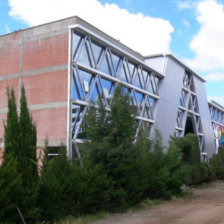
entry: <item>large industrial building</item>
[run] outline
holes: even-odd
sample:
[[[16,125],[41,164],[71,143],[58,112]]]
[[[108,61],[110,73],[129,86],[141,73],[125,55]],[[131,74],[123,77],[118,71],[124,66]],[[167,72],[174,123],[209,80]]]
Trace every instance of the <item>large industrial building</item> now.
[[[37,141],[38,147],[43,147],[46,138],[50,147],[57,147],[62,143],[66,144],[68,156],[79,155],[78,145],[83,141],[82,122],[90,101],[96,101],[98,96],[102,96],[105,105],[108,106],[116,85],[120,83],[130,96],[138,125],[138,130],[150,128],[153,136],[155,129],[159,129],[163,138],[163,144],[167,147],[170,136],[183,136],[190,132],[195,133],[198,137],[202,160],[207,160],[216,152],[219,145],[223,144],[224,108],[216,103],[207,101],[205,86],[205,80],[174,56],[170,54],[164,55],[156,55],[144,57],[78,17],[73,17],[0,36],[0,137],[4,137],[4,129],[2,120],[6,119],[7,107],[6,86],[11,87],[15,89],[18,105],[21,85],[25,86],[29,107],[37,126]]]

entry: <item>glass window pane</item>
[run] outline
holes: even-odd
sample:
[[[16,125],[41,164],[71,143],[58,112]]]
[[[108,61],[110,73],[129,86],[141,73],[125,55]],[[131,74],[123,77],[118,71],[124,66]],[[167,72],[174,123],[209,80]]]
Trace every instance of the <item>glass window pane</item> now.
[[[102,47],[93,42],[92,41],[92,46],[91,44],[94,56],[95,59],[97,64],[99,63],[99,60],[103,50]]]
[[[77,61],[86,65],[90,67],[93,67],[93,62],[92,64],[90,53],[88,49],[87,44],[83,44],[81,51],[78,57]]]
[[[111,55],[115,69],[116,69],[117,72],[118,70],[118,66],[120,59],[120,57],[113,53]]]
[[[72,44],[73,59],[74,59],[77,53],[79,47],[80,47],[81,40],[82,38],[80,37],[82,36],[76,33],[74,33],[73,36],[73,46]]]

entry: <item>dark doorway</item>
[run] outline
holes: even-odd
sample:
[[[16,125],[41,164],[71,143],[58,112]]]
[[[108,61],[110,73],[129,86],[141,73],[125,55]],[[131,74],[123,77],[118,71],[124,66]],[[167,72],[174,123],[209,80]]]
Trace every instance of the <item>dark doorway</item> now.
[[[192,116],[189,116],[188,114],[185,128],[185,134],[183,135],[188,135],[186,134],[191,133],[195,134],[193,123],[193,121]]]

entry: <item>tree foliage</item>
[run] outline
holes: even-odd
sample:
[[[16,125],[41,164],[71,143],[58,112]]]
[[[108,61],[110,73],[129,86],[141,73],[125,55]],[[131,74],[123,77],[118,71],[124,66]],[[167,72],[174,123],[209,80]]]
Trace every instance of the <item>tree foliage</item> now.
[[[141,168],[137,166],[138,160],[138,151],[135,151],[133,142],[135,138],[136,129],[135,125],[135,121],[133,117],[128,95],[124,93],[122,87],[119,86],[115,89],[113,98],[111,101],[109,112],[105,107],[103,102],[99,100],[97,109],[94,104],[91,106],[85,119],[85,124],[84,128],[88,141],[84,142],[83,152],[84,158],[88,158],[92,165],[93,166],[99,166],[104,174],[107,176],[111,183],[112,188],[110,198],[110,207],[119,209],[126,206],[129,203],[134,203],[138,193],[133,197],[137,184],[140,179],[136,172]],[[133,194],[130,191],[132,188]]]
[[[25,90],[22,86],[20,105],[20,113],[18,117],[14,93],[13,90],[8,90],[8,101],[9,109],[5,126],[5,149],[3,165],[0,169],[0,199],[0,203],[5,209],[0,211],[0,217],[8,217],[2,220],[18,222],[17,205],[24,216],[26,222],[33,223],[37,221],[56,221],[63,217],[70,215],[76,216],[82,214],[104,211],[120,211],[141,201],[146,198],[169,198],[173,195],[182,195],[181,185],[185,183],[188,175],[187,168],[191,166],[193,160],[198,165],[197,152],[188,151],[192,148],[192,139],[187,137],[183,140],[178,138],[171,140],[166,154],[164,150],[161,136],[158,131],[152,141],[147,133],[140,130],[136,136],[137,127],[129,97],[119,85],[114,91],[113,97],[110,101],[110,108],[105,107],[103,100],[99,99],[98,104],[90,107],[84,121],[83,128],[86,139],[81,148],[82,160],[82,167],[77,160],[67,160],[63,146],[56,158],[50,159],[46,150],[40,178],[37,173],[36,150],[36,130],[35,125],[29,113],[25,96]],[[212,170],[204,166],[204,168],[212,178]]]
[[[20,107],[20,114],[18,124],[19,122],[19,141],[18,141],[20,153],[19,164],[19,168],[21,172],[22,174],[23,172],[23,184],[28,186],[29,187],[38,180],[37,160],[36,153],[36,125],[35,125],[29,112],[26,98],[25,93],[25,89],[23,85],[21,90]]]
[[[15,157],[19,160],[21,156],[21,153],[19,149],[19,143],[18,145],[19,139],[19,121],[17,111],[16,101],[14,91],[15,90],[7,88],[8,106],[7,118],[7,122],[6,124],[4,120],[4,127],[5,131],[4,138],[4,155],[9,155],[7,154],[13,153]],[[7,157],[5,156],[3,163],[7,162]]]
[[[38,200],[38,205],[41,210],[41,221],[47,221],[51,220],[54,221],[66,216],[71,215],[75,216],[88,213],[92,213],[103,209],[107,201],[107,192],[110,187],[109,182],[104,175],[101,175],[98,167],[89,167],[87,163],[84,167],[80,167],[77,161],[73,161],[67,160],[65,153],[65,148],[61,147],[59,151],[60,155],[52,159],[49,159],[47,152],[44,160],[39,187]]]
[[[187,135],[183,137],[173,138],[172,139],[177,148],[181,151],[182,155],[182,161],[189,169],[189,173],[188,184],[194,184],[192,185],[199,184],[200,184],[202,179],[201,173],[201,169],[200,152],[198,140],[197,136],[193,134],[187,134]]]
[[[36,127],[29,112],[26,99],[24,85],[21,89],[20,108],[20,113],[18,117],[15,95],[13,89],[7,89],[8,100],[8,104],[7,123],[4,124],[5,131],[4,140],[5,145],[4,156],[5,157],[3,163],[7,163],[7,155],[12,153],[18,162],[18,170],[22,177],[23,185],[30,187],[38,178],[37,164],[36,151]]]
[[[1,222],[9,223],[18,222],[20,221],[17,209],[18,204],[19,204],[22,199],[22,180],[21,176],[18,172],[18,163],[17,161],[12,154],[8,154],[6,160],[7,158],[7,162],[4,162],[2,166],[0,166],[0,218]]]
[[[20,112],[18,117],[16,102],[15,94],[13,89],[7,89],[8,103],[7,121],[4,124],[5,131],[4,140],[5,148],[4,152],[3,167],[5,169],[9,168],[12,160],[16,161],[13,167],[14,168],[13,173],[18,172],[19,177],[21,178],[22,190],[20,193],[21,200],[19,201],[17,205],[27,220],[32,219],[38,214],[34,212],[35,208],[37,185],[36,185],[39,179],[37,167],[36,148],[36,128],[28,109],[25,93],[25,89],[23,85],[21,89],[20,108]],[[9,198],[13,198],[15,196],[14,191],[9,196]]]
[[[224,148],[220,147],[217,154],[214,154],[210,160],[210,164],[214,167],[216,175],[216,178],[219,179],[224,180]]]
[[[130,99],[119,85],[115,90],[113,98],[110,105],[109,111],[100,100],[98,106],[92,105],[87,114],[85,121],[84,130],[88,140],[84,142],[83,152],[84,158],[87,158],[93,166],[97,165],[101,167],[101,171],[106,174],[111,183],[110,206],[112,210],[120,209],[135,204],[145,197],[158,198],[167,198],[174,194],[180,194],[180,187],[186,180],[186,173],[181,162],[179,149],[172,147],[166,155],[161,144],[162,140],[158,133],[154,143],[149,139],[147,134],[140,131],[139,136],[136,136],[136,123],[130,103]]]

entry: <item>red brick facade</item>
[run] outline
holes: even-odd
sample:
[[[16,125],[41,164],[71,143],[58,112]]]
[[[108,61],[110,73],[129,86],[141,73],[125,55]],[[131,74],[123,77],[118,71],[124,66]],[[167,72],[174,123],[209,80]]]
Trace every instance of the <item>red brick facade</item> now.
[[[63,34],[65,35],[61,35],[40,40],[32,41],[25,43],[24,42],[23,57],[23,71],[31,70],[35,69],[48,67],[60,65],[65,64],[68,62],[68,34]]]
[[[4,134],[3,119],[6,119],[7,105],[6,86],[14,88],[17,101],[19,105],[19,91],[23,83],[25,87],[28,103],[34,120],[37,126],[37,146],[43,146],[45,140],[48,139],[50,145],[55,146],[66,142],[67,112],[67,79],[68,73],[67,69],[68,65],[68,34],[67,23],[57,27],[55,24],[48,24],[44,25],[6,35],[0,37],[0,138],[3,138]]]

